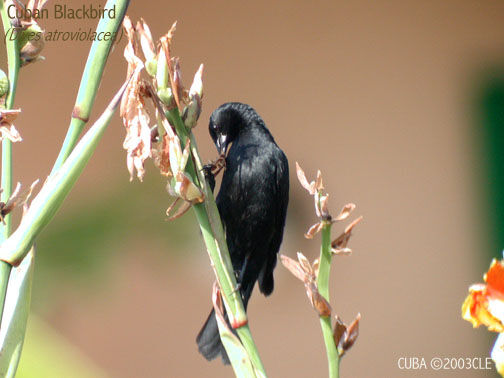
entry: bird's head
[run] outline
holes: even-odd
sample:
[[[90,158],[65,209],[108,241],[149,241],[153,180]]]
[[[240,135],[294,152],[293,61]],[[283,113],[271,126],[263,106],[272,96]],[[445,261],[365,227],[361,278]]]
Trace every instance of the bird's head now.
[[[240,111],[236,108],[235,103],[229,103],[222,105],[213,112],[210,118],[209,127],[209,131],[212,138],[220,155],[226,154],[227,148],[237,137],[243,125],[244,121]]]

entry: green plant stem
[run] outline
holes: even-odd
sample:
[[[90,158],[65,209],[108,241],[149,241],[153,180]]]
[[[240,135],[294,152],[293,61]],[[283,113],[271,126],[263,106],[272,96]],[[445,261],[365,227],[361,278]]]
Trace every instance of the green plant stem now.
[[[195,204],[193,208],[200,226],[216,277],[219,284],[229,318],[256,370],[265,376],[267,376],[249,327],[247,317],[239,291],[236,290],[237,284],[228,249],[223,227],[213,194],[206,182],[203,172],[203,168],[194,135],[187,130],[180,116],[179,110],[175,108],[168,112],[167,117],[174,126],[184,148],[186,141],[190,139],[192,159],[189,159],[186,169],[194,182],[199,182],[205,196],[204,204]]]
[[[90,116],[108,56],[115,40],[113,37],[108,40],[93,41],[82,77],[73,111],[69,128],[61,149],[56,161],[51,172],[52,176],[62,165],[74,148],[80,135]],[[108,17],[108,12],[105,13],[106,16],[100,20],[96,31],[97,35],[100,33],[120,36],[119,31],[125,14],[129,4],[129,0],[108,0],[105,7],[109,9],[115,6],[116,10],[116,17],[112,19]]]
[[[6,49],[7,53],[8,67],[9,91],[7,95],[5,105],[7,109],[13,109],[17,85],[20,66],[20,61],[17,38],[6,38],[12,27],[4,1],[0,1],[0,16],[2,20]],[[6,138],[2,142],[2,162],[1,185],[3,191],[1,195],[1,201],[6,202],[12,193],[12,142]],[[0,321],[2,317],[8,282],[12,266],[2,261],[0,264]],[[5,218],[5,225],[0,225],[0,244],[9,237],[11,230],[11,216],[9,213]]]
[[[95,150],[115,111],[118,106],[127,84],[127,81],[117,93],[104,112],[81,139],[60,169],[53,175],[49,177],[38,194],[32,201],[19,226],[15,231],[5,242],[0,245],[0,259],[16,266],[21,262],[33,244],[37,236],[50,221],[59,208],[80,175]]]
[[[322,237],[321,252],[319,260],[319,269],[317,283],[319,293],[330,303],[329,288],[329,283],[331,263],[332,258],[331,251],[331,223],[325,222],[322,231]],[[329,378],[335,378],[339,377],[339,356],[334,339],[330,316],[321,316],[320,321],[325,344],[328,362],[329,374]]]

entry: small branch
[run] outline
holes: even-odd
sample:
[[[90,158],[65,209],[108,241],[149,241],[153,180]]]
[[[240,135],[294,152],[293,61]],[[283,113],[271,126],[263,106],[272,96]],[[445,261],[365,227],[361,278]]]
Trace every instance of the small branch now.
[[[115,37],[108,40],[93,41],[86,64],[82,77],[76,101],[72,113],[72,117],[68,131],[57,159],[51,172],[51,176],[60,168],[74,148],[81,133],[89,118],[101,80],[105,65],[112,46],[115,42]],[[108,0],[105,7],[109,9],[115,7],[117,12],[115,18],[111,19],[106,11],[104,18],[99,21],[96,33],[111,33],[110,35],[119,36],[119,31],[125,14],[129,4],[129,0]]]

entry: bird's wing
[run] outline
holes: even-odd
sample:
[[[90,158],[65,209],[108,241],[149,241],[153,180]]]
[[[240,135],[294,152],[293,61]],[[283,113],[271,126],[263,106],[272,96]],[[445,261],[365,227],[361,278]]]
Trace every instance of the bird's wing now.
[[[287,159],[281,150],[278,150],[280,155],[276,160],[278,163],[275,169],[275,186],[274,199],[276,206],[274,221],[274,230],[269,248],[268,258],[261,271],[258,279],[260,291],[265,295],[270,295],[274,288],[273,271],[276,265],[278,252],[283,238],[283,234],[289,197],[289,169]]]

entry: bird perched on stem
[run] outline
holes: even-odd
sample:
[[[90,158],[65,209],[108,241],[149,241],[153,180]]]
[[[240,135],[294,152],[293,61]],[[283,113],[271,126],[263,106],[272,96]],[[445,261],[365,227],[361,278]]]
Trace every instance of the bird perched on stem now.
[[[289,172],[287,158],[275,141],[262,119],[251,106],[242,103],[233,102],[222,105],[211,114],[209,125],[209,131],[219,153],[223,156],[231,144],[226,159],[226,165],[220,189],[216,201],[225,230],[226,238],[230,255],[245,309],[257,280],[260,291],[266,296],[272,293],[274,286],[273,271],[276,265],[278,252],[282,241],[289,195]],[[220,338],[214,311],[212,311],[197,337],[198,350],[209,361],[221,355],[223,362],[227,364],[229,360]]]

